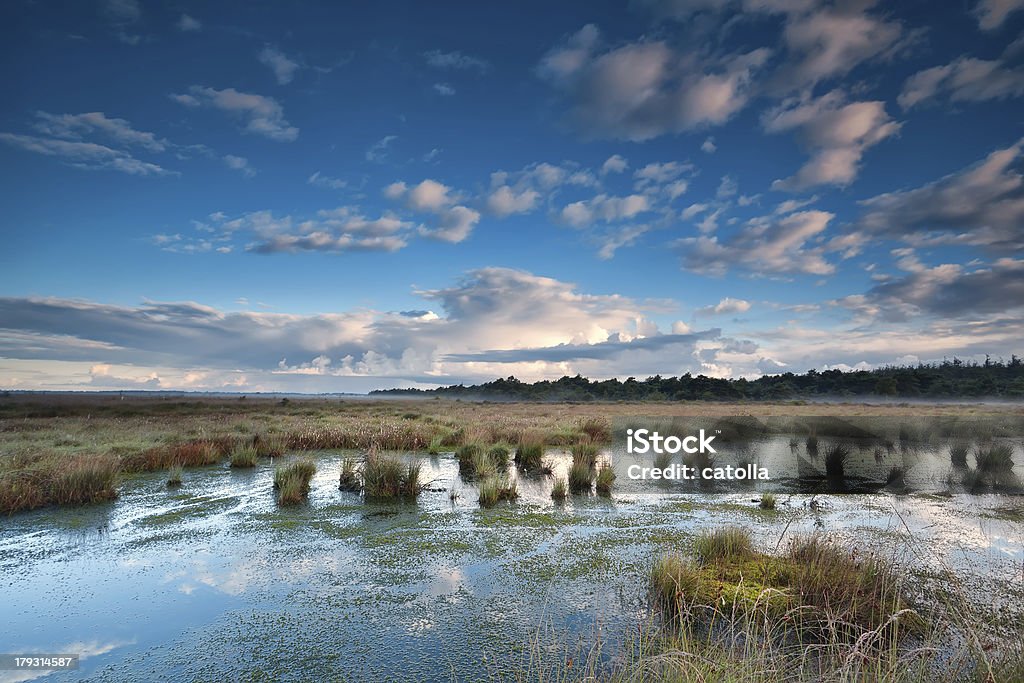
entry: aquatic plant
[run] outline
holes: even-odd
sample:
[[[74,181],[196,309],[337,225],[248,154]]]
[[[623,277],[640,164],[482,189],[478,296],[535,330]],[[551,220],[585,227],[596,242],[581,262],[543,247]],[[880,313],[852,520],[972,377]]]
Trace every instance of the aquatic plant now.
[[[499,471],[489,454],[481,449],[477,449],[474,453],[471,460],[473,476],[482,479],[495,476]]]
[[[759,508],[767,510],[774,510],[776,507],[776,499],[775,495],[769,492],[764,492],[761,496],[759,503]]]
[[[585,464],[589,467],[593,467],[596,463],[598,452],[598,448],[595,444],[588,442],[572,444],[570,450],[574,464],[579,463]]]
[[[256,466],[259,455],[258,449],[250,444],[245,446],[238,446],[232,450],[229,457],[230,465],[233,468],[251,468]]]
[[[611,440],[611,430],[610,426],[606,421],[599,418],[590,417],[580,420],[578,424],[578,428],[580,432],[587,435],[594,443],[605,443]]]
[[[556,502],[564,502],[567,498],[568,494],[566,478],[558,477],[553,484],[551,494],[552,499]]]
[[[516,466],[521,470],[525,472],[539,472],[543,467],[542,461],[544,452],[544,445],[538,441],[526,441],[519,444],[516,449],[514,459]]]
[[[181,486],[182,482],[183,469],[181,465],[174,465],[168,471],[168,477],[166,482],[167,486],[173,488]]]
[[[983,448],[976,449],[975,454],[976,467],[979,471],[987,473],[1002,472],[1008,472],[1013,468],[1012,449],[1008,444],[999,444]]]
[[[364,462],[363,471],[363,484],[366,497],[373,499],[396,499],[415,500],[423,488],[419,484],[420,467],[418,463],[405,464],[396,457],[371,451]]]
[[[478,501],[482,507],[491,507],[502,501],[515,501],[518,497],[518,492],[517,483],[504,475],[499,476],[493,475],[482,479],[479,486],[479,497]]]
[[[495,467],[499,470],[505,470],[510,462],[511,450],[508,446],[502,443],[498,443],[493,445],[488,449],[487,454]]]
[[[599,495],[608,496],[611,494],[612,485],[617,477],[612,467],[607,463],[598,468],[596,479],[596,490]]]
[[[457,460],[459,464],[459,472],[463,477],[470,478],[476,476],[477,457],[483,453],[483,447],[478,443],[473,442],[462,445],[456,449],[455,454]]]
[[[850,454],[850,448],[844,444],[838,443],[834,443],[827,447],[824,454],[824,458],[826,475],[831,478],[844,478],[845,466],[847,464]]]
[[[316,471],[315,465],[311,460],[305,459],[296,461],[284,466],[280,466],[275,469],[274,480],[274,488],[277,492],[277,502],[281,505],[293,505],[303,502],[309,494],[310,482]]]
[[[592,468],[584,463],[574,463],[570,469],[568,477],[568,483],[570,492],[574,494],[589,493],[592,489],[594,478],[594,473]]]
[[[360,491],[362,487],[357,468],[357,461],[353,458],[343,458],[339,479],[339,489],[343,491],[356,492]]]
[[[951,444],[949,448],[951,462],[954,467],[963,468],[967,466],[967,457],[969,450],[969,445],[965,442],[956,442],[958,443]]]

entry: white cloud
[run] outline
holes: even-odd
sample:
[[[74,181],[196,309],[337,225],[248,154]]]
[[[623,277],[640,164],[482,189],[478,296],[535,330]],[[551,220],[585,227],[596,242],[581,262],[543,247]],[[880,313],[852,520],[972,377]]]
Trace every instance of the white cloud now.
[[[455,89],[450,84],[444,83],[435,83],[432,88],[439,94],[443,96],[451,96],[456,93]]]
[[[984,30],[992,30],[1000,27],[1011,13],[1024,9],[1024,0],[979,0],[974,9],[974,13],[978,19],[979,27]]]
[[[171,99],[189,107],[207,106],[220,110],[242,119],[245,123],[245,131],[280,141],[294,141],[298,137],[299,129],[291,125],[284,117],[283,109],[277,101],[270,97],[240,92],[231,87],[221,90],[196,85],[190,87],[188,94],[171,94]]]
[[[800,190],[823,184],[846,186],[856,178],[863,155],[868,148],[897,133],[902,125],[885,113],[885,103],[880,101],[847,102],[845,94],[837,89],[814,99],[802,98],[788,101],[768,112],[761,119],[766,132],[773,133],[797,129],[804,143],[812,150],[812,157],[790,178],[775,181],[773,188],[789,190]]]
[[[827,246],[812,246],[808,244],[823,235],[834,215],[824,211],[802,211],[781,217],[762,217],[751,221],[738,232],[721,240],[716,236],[703,236],[677,240],[673,245],[682,257],[684,267],[694,272],[722,276],[732,268],[742,268],[756,274],[799,273],[821,275],[833,273],[835,267],[823,258]]]
[[[109,118],[102,112],[91,112],[79,114],[65,114],[57,115],[37,110],[34,126],[40,132],[55,137],[79,140],[85,135],[100,134],[120,144],[128,146],[138,146],[152,152],[163,152],[170,144],[152,133],[134,129],[128,121],[118,118]]]
[[[141,17],[141,9],[137,0],[103,0],[102,5],[102,9],[107,18],[114,23],[133,23],[138,21]]]
[[[701,146],[702,151],[708,154],[712,154],[718,149],[715,143],[713,137],[709,137],[704,140]]]
[[[224,163],[230,168],[241,172],[246,177],[253,177],[256,173],[255,169],[250,164],[247,158],[233,155],[225,155],[223,158]]]
[[[526,188],[518,192],[508,185],[502,185],[494,190],[487,196],[486,205],[489,212],[499,217],[504,217],[515,214],[532,212],[536,207],[541,194],[532,188]]]
[[[274,74],[276,80],[279,85],[284,85],[289,83],[293,80],[295,73],[300,67],[299,63],[290,58],[277,48],[271,45],[266,45],[259,54],[259,61],[271,69]]]
[[[366,151],[365,155],[366,161],[381,162],[387,157],[392,143],[397,139],[397,135],[386,135],[375,143]]]
[[[451,243],[459,243],[467,238],[482,216],[478,211],[456,203],[459,199],[458,195],[448,186],[435,180],[426,179],[411,187],[403,182],[396,182],[385,188],[384,195],[389,199],[403,202],[410,210],[434,214],[437,218],[437,224],[433,227],[420,226],[419,234],[435,239]]]
[[[751,307],[751,302],[744,300],[727,297],[722,299],[716,304],[707,306],[697,309],[694,313],[695,316],[710,316],[735,313],[742,313],[748,311]]]
[[[185,32],[197,32],[202,30],[202,23],[198,20],[186,14],[182,14],[176,25],[179,30]]]
[[[601,171],[602,176],[611,173],[620,173],[625,171],[628,167],[628,161],[623,157],[617,154],[613,154],[602,164]]]
[[[646,195],[634,194],[622,197],[600,194],[592,198],[572,203],[564,207],[561,212],[562,219],[571,226],[579,228],[588,226],[596,221],[611,222],[632,218],[650,209],[650,203]]]
[[[599,33],[594,25],[588,25],[544,56],[538,68],[539,73],[568,96],[574,118],[588,134],[642,141],[667,133],[680,132],[723,123],[745,106],[750,96],[752,78],[768,58],[770,50],[762,49],[710,60],[694,53],[679,53],[663,41],[643,41],[622,45],[601,53]]]
[[[344,189],[348,183],[344,180],[324,175],[319,171],[315,171],[307,180],[308,184],[324,188],[337,190]]]
[[[165,169],[159,165],[139,160],[124,152],[100,144],[39,137],[8,133],[0,133],[0,141],[19,148],[39,154],[61,158],[72,166],[87,170],[114,170],[133,175],[175,175],[176,172]]]
[[[899,105],[905,110],[925,101],[944,95],[951,101],[971,101],[976,102],[997,99],[1005,99],[1024,95],[1024,68],[1007,67],[1002,60],[984,60],[966,57],[960,57],[949,64],[920,71],[907,79],[898,98]]]

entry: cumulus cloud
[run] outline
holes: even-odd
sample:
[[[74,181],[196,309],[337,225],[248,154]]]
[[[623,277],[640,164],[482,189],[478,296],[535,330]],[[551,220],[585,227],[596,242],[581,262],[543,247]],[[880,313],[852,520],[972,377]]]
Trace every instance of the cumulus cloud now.
[[[172,175],[177,174],[158,165],[140,160],[125,152],[92,142],[81,142],[8,133],[0,133],[0,141],[27,151],[59,158],[74,167],[89,170],[113,170],[133,175]]]
[[[432,227],[421,226],[419,230],[421,235],[449,243],[457,243],[465,240],[482,217],[478,211],[457,203],[460,197],[449,186],[431,179],[426,179],[411,187],[402,182],[396,182],[385,188],[384,194],[389,199],[403,202],[407,208],[413,211],[433,214],[437,217],[436,224]]]
[[[614,154],[607,159],[602,165],[601,170],[601,175],[606,175],[610,173],[620,173],[625,171],[628,167],[628,161],[620,155]]]
[[[681,256],[684,268],[695,272],[721,276],[733,268],[742,268],[755,273],[801,273],[822,275],[834,272],[834,266],[823,257],[829,247],[813,242],[823,235],[835,214],[822,211],[802,211],[783,216],[762,217],[751,221],[739,231],[721,240],[716,236],[703,236],[677,240],[673,246]]]
[[[263,64],[271,69],[278,84],[283,85],[290,83],[293,79],[296,71],[300,68],[300,64],[286,55],[279,49],[271,45],[266,45],[259,54],[259,61]]]
[[[709,316],[734,313],[740,313],[748,311],[751,307],[751,303],[745,300],[726,297],[721,300],[716,304],[698,308],[694,313],[695,316]]]
[[[603,50],[597,28],[588,24],[545,56],[538,67],[538,73],[567,96],[574,120],[590,135],[642,141],[667,133],[675,133],[723,123],[745,106],[750,96],[753,76],[766,62],[771,51],[763,49],[712,59],[693,53],[677,51],[663,41],[641,41]]]
[[[451,96],[456,93],[455,89],[450,84],[444,83],[435,83],[432,88],[439,94],[443,96]]]
[[[881,194],[861,202],[865,212],[857,223],[857,227],[869,233],[885,235],[917,244],[937,243],[979,246],[994,252],[1012,254],[1020,253],[1024,248],[1024,179],[1021,172],[1021,163],[1024,140],[1019,140],[1012,146],[991,152],[982,162],[918,188]]]
[[[928,100],[944,96],[951,101],[971,101],[976,102],[997,99],[1005,99],[1024,95],[1024,68],[1006,66],[1001,59],[985,60],[967,57],[960,57],[949,64],[920,71],[907,79],[898,98],[898,103],[905,110]]]
[[[649,199],[643,194],[633,194],[623,197],[600,194],[590,199],[574,202],[564,207],[561,212],[561,218],[568,224],[577,228],[587,227],[596,221],[611,222],[632,218],[651,209]]]
[[[770,133],[797,130],[804,144],[812,150],[812,157],[790,178],[774,181],[773,188],[788,190],[800,190],[823,184],[846,186],[856,179],[865,150],[898,132],[901,124],[891,119],[885,110],[885,103],[881,101],[848,102],[844,93],[835,90],[816,98],[800,98],[788,101],[766,113],[762,119],[763,128]]]
[[[489,212],[499,217],[506,217],[514,214],[530,212],[535,209],[540,198],[540,193],[533,189],[528,187],[518,191],[507,185],[502,185],[495,189],[487,196],[486,205]]]
[[[298,137],[299,129],[291,125],[285,118],[282,106],[271,97],[241,92],[231,88],[219,90],[213,88],[195,85],[190,87],[188,93],[171,95],[172,100],[189,107],[211,107],[243,120],[245,132],[257,134],[278,141],[294,141]]]

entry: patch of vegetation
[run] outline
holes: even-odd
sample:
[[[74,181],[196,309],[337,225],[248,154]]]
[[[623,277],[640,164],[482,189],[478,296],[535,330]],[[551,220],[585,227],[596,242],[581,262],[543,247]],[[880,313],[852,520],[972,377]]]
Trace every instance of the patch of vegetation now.
[[[567,499],[568,493],[568,486],[565,478],[559,477],[554,481],[551,493],[552,499],[556,502],[563,502]]]
[[[616,475],[612,467],[608,464],[604,464],[598,469],[595,483],[597,494],[604,496],[610,496],[613,483],[616,479]]]
[[[277,502],[281,505],[293,505],[301,503],[307,498],[310,488],[310,482],[316,471],[315,464],[310,460],[301,460],[276,468],[274,476],[274,488],[277,492]]]
[[[362,487],[357,467],[357,461],[353,458],[344,458],[342,462],[339,478],[339,489],[343,491],[354,492],[359,492]]]
[[[492,507],[502,501],[515,501],[518,497],[518,490],[517,483],[511,480],[505,475],[492,475],[485,478],[480,482],[479,489],[479,497],[478,501],[482,507]]]
[[[589,467],[594,467],[596,463],[598,452],[598,448],[594,443],[588,442],[573,444],[570,449],[574,465],[581,463]]]
[[[954,467],[963,468],[967,467],[967,457],[969,450],[969,445],[964,442],[958,442],[950,445],[949,449],[951,462]]]
[[[419,483],[420,467],[418,463],[405,464],[397,457],[371,452],[364,463],[363,476],[363,484],[366,497],[372,499],[392,499],[415,500],[423,488]]]
[[[230,465],[233,468],[250,468],[255,467],[258,461],[259,455],[258,449],[250,444],[245,446],[238,446],[232,450],[229,457]]]
[[[544,453],[544,445],[540,441],[523,441],[517,446],[514,458],[516,466],[521,470],[525,472],[538,472],[543,469],[543,465],[542,461]]]
[[[694,551],[700,563],[712,563],[718,561],[732,559],[746,559],[753,556],[753,545],[749,533],[743,529],[736,527],[723,527],[710,532],[703,532],[694,541]]]
[[[776,510],[776,498],[774,494],[766,492],[761,495],[759,503],[759,508],[766,510]]]
[[[990,446],[986,448],[978,448],[975,452],[976,467],[979,471],[987,473],[1009,472],[1013,468],[1012,449],[1009,445],[1003,444],[999,444]]]
[[[9,514],[17,511],[37,508],[49,505],[80,505],[116,499],[119,480],[119,463],[116,457],[108,455],[55,456],[49,455],[26,454],[4,457],[0,472],[0,513]]]
[[[570,469],[568,477],[568,484],[570,492],[574,494],[579,494],[590,493],[592,489],[594,480],[594,471],[590,466],[584,463],[573,463]]]
[[[169,488],[175,488],[180,487],[182,483],[183,469],[180,465],[172,466],[168,471],[168,476],[166,484]]]
[[[850,456],[850,448],[844,444],[838,443],[834,443],[827,447],[824,454],[824,458],[826,475],[831,478],[842,479],[845,474],[845,468]]]

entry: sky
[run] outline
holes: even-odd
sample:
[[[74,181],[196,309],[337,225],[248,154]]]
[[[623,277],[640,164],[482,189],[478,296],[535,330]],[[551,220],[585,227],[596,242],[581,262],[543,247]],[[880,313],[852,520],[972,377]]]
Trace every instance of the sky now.
[[[197,2],[12,0],[0,6],[0,184],[0,388],[38,390],[145,390],[343,392],[481,382],[512,375],[528,381],[580,374],[594,378],[695,374],[726,378],[1020,354],[1024,330],[1024,1],[634,0],[630,2]]]

